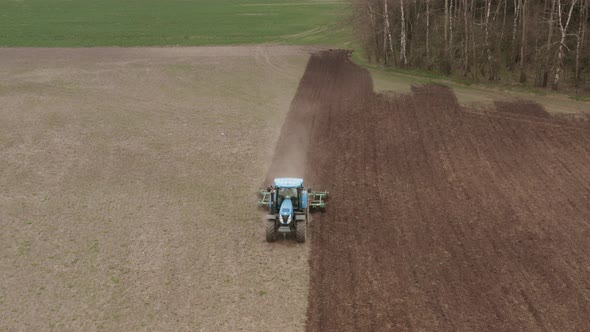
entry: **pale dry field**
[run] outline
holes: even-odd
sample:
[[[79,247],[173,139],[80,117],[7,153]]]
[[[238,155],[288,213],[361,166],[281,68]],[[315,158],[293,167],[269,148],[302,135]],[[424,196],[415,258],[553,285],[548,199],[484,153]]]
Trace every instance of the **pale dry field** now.
[[[392,90],[398,92],[411,92],[411,86],[432,83],[439,83],[451,87],[455,95],[460,103],[465,106],[490,109],[489,108],[494,106],[494,102],[499,100],[519,102],[525,100],[532,100],[545,108],[546,111],[553,114],[561,114],[578,115],[583,114],[590,115],[590,102],[573,99],[563,94],[552,93],[551,91],[545,91],[544,95],[536,94],[529,92],[506,89],[501,89],[500,87],[488,86],[484,84],[475,84],[468,86],[442,79],[432,79],[401,73],[389,73],[377,70],[370,70],[374,83],[375,90],[383,92]]]
[[[281,127],[312,49],[297,47],[246,47],[43,49],[0,49],[0,330],[93,329],[116,330],[299,330],[304,329],[308,287],[308,246],[289,241],[266,244],[255,194],[264,181]]]

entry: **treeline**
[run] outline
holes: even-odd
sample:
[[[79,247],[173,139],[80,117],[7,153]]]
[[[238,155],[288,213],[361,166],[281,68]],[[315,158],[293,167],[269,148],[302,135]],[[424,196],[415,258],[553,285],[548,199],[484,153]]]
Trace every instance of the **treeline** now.
[[[451,76],[461,76],[474,81],[486,80],[525,83],[556,90],[565,87],[579,87],[589,89],[586,83],[590,77],[590,17],[589,12],[590,0],[353,0],[356,28],[368,60],[400,68],[413,68],[432,71]]]

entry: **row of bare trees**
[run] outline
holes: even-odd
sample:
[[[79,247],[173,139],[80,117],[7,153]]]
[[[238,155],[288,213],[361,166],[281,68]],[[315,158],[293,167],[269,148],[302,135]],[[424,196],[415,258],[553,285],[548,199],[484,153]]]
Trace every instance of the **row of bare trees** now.
[[[396,67],[423,69],[448,75],[461,76],[474,81],[484,80],[527,83],[556,90],[564,86],[584,87],[590,72],[590,40],[588,30],[590,26],[590,0],[353,0],[356,26],[364,50],[369,60]]]

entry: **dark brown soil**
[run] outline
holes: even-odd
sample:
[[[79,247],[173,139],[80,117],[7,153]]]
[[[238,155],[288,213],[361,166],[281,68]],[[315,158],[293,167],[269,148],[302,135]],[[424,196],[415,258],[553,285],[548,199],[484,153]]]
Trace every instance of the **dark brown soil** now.
[[[306,181],[331,193],[327,212],[314,215],[312,232],[311,277],[307,329],[311,331],[426,330],[585,330],[590,323],[590,130],[548,118],[532,121],[529,116],[514,116],[511,108],[528,107],[532,104],[504,104],[503,112],[469,112],[461,108],[451,90],[441,86],[416,87],[409,95],[374,94],[369,73],[350,62],[344,53],[333,51],[312,55],[289,114],[277,152],[276,160],[288,160],[289,142],[295,142],[306,149]]]
[[[550,117],[550,116],[541,105],[532,101],[496,101],[495,104],[496,110],[500,112],[520,114],[521,115],[533,116],[537,117],[546,118]]]

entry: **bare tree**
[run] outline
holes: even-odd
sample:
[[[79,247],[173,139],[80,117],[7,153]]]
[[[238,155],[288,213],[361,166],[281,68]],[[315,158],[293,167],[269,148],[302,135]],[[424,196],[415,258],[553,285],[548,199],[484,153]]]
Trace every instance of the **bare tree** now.
[[[378,30],[374,11],[370,1],[365,1],[361,0],[354,3],[360,8],[360,11],[364,11],[363,4],[366,4],[366,17],[368,17],[369,28],[368,37],[363,38],[362,42],[373,46],[371,47],[366,47],[366,54],[370,63],[372,60],[372,56],[375,55],[376,61],[379,62],[379,52],[374,52],[378,47],[379,43],[379,39],[378,35],[374,32]],[[362,30],[362,24],[361,27]]]
[[[392,55],[392,56],[396,56],[394,54],[392,37],[391,32],[389,20],[388,5],[388,0],[383,0],[384,6],[384,18],[385,22],[384,27],[384,46],[385,60],[386,64],[388,60],[387,51],[387,45],[389,44],[390,51]]]
[[[557,0],[552,0],[552,4],[548,24],[549,25],[545,52],[546,56],[545,65],[543,74],[542,85],[543,87],[547,87],[551,58],[552,58],[550,54],[552,54],[551,49],[553,34],[554,24],[555,26],[554,17]]]
[[[511,50],[510,54],[509,65],[511,70],[513,69],[514,61],[514,54],[516,47],[517,30],[521,8],[522,0],[514,0],[514,9],[513,28],[512,35]]]
[[[444,32],[445,48],[448,53],[448,35],[449,17],[449,12],[448,8],[449,4],[449,0],[445,0],[444,15]]]
[[[450,63],[450,59],[449,36],[449,0],[445,0],[444,15],[444,44],[445,46],[443,62],[443,67],[444,73],[448,75],[451,74]]]
[[[477,54],[476,48],[477,44],[476,45],[475,31],[476,29],[472,26],[471,33],[472,62],[473,60],[472,66],[473,68],[477,68],[477,58],[476,54]],[[471,10],[472,15],[475,15],[474,6],[475,0],[471,0],[471,7],[470,12]],[[477,70],[473,70],[473,79],[477,81]],[[472,17],[472,24],[473,25],[474,20],[475,21],[474,17]]]
[[[407,62],[406,43],[407,39],[406,32],[405,11],[404,13],[404,1],[400,0],[401,16],[401,21],[400,52],[400,59],[403,63],[404,67],[407,66]]]
[[[582,50],[582,41],[585,40],[585,31],[586,21],[585,23],[586,15],[586,0],[580,1],[579,18],[579,24],[578,31],[576,35],[577,40],[576,47],[575,71],[574,75],[575,79],[575,86],[578,87],[580,78],[580,57]]]
[[[552,90],[557,90],[559,86],[560,80],[560,73],[563,65],[564,51],[565,46],[566,48],[565,41],[569,25],[572,15],[574,7],[578,0],[572,0],[565,25],[563,24],[562,17],[561,1],[558,0],[558,21],[561,33],[561,37],[558,50],[557,57],[557,61],[554,80],[552,86]]]
[[[463,58],[464,56],[464,62],[463,66],[464,70],[464,74],[465,78],[468,75],[469,71],[469,28],[467,11],[468,7],[467,4],[467,0],[463,0],[463,8],[464,30],[464,35],[465,33],[464,42],[464,53]]]
[[[449,8],[449,49],[450,47],[449,54],[449,60],[451,61],[449,65],[452,64],[453,59],[454,55],[453,36],[453,8],[454,0],[451,0],[451,5]],[[450,73],[450,68],[449,71]]]
[[[527,0],[521,0],[522,5],[522,30],[520,54],[520,80],[519,78],[520,83],[525,83],[527,79],[525,70],[526,64],[526,50],[527,38],[526,27],[527,29],[526,20],[526,10]]]
[[[508,0],[504,0],[503,2],[504,6],[503,23],[502,21],[501,35],[500,39],[501,43],[503,42],[504,38],[504,34],[506,22],[507,12],[507,4]]]
[[[426,59],[429,66],[430,63],[430,0],[425,0],[426,4]]]
[[[514,15],[513,26],[512,39],[514,43],[516,40],[517,29],[519,18],[520,13],[520,9],[522,2],[522,0],[514,0]]]
[[[493,63],[493,58],[489,39],[490,37],[490,15],[491,9],[492,3],[491,5],[491,0],[486,0],[485,3],[485,40],[486,62],[489,68],[489,80],[495,80],[495,75]]]

